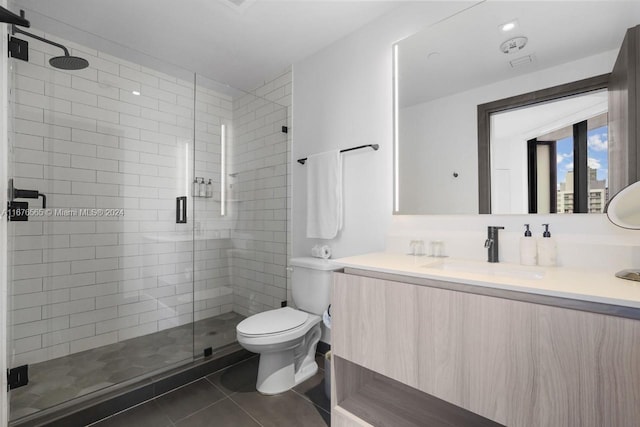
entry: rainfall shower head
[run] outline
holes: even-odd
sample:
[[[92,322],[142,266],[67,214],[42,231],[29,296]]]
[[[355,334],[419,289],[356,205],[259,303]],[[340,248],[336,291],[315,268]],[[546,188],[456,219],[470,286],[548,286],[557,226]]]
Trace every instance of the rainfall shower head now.
[[[74,56],[71,56],[67,48],[62,45],[27,32],[13,25],[12,28],[13,33],[20,33],[35,39],[62,49],[64,52],[63,56],[54,57],[49,60],[49,63],[52,67],[65,70],[80,70],[88,67],[89,63],[86,59]]]
[[[55,68],[66,70],[78,70],[86,68],[89,66],[89,62],[85,59],[80,57],[65,55],[63,56],[54,57],[49,60],[50,65]]]

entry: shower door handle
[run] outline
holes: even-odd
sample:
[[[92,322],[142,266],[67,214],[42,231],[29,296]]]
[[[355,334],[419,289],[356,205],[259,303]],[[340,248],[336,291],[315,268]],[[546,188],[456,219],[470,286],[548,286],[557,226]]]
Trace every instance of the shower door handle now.
[[[186,195],[181,197],[177,197],[176,200],[176,223],[187,223],[187,199]]]

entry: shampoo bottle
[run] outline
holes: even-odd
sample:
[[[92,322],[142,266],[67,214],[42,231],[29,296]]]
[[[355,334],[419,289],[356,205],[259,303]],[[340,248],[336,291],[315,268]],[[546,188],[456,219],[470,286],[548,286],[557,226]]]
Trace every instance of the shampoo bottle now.
[[[529,224],[525,224],[526,230],[523,237],[520,238],[520,263],[523,265],[536,265],[537,259],[537,244],[536,240],[532,236],[532,234],[529,228]]]
[[[206,197],[206,186],[205,179],[203,178],[201,178],[201,180],[199,184],[199,197]]]
[[[209,198],[213,197],[213,188],[212,179],[209,179],[209,181],[206,185],[206,197]]]
[[[192,194],[194,197],[198,197],[199,195],[199,182],[197,177],[196,177],[193,182],[192,186],[193,186]]]
[[[555,266],[557,263],[557,248],[555,240],[551,237],[551,233],[549,231],[549,224],[543,224],[545,231],[543,232],[543,236],[538,243],[538,264],[541,266]]]

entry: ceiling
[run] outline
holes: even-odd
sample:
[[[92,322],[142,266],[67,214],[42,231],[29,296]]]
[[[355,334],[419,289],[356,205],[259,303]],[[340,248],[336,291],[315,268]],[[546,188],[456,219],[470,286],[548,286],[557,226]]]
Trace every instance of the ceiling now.
[[[368,1],[246,0],[240,9],[232,5],[240,0],[17,0],[9,6],[13,12],[24,8],[32,27],[113,55],[146,65],[155,63],[166,72],[190,71],[242,90],[251,90],[284,70],[290,65],[318,51],[399,6],[401,1]]]
[[[524,141],[534,138],[541,140],[550,140],[551,136],[555,140],[570,136],[558,131],[563,130],[583,120],[591,119],[607,112],[608,106],[608,94],[606,89],[575,96],[562,98],[558,100],[533,105],[522,108],[509,110],[491,115],[492,143],[492,150],[496,149],[493,145],[494,140],[506,140],[507,145],[516,141]],[[603,126],[600,122],[595,126]],[[589,129],[596,127],[590,125]]]
[[[640,24],[640,1],[489,1],[474,6],[406,39],[399,43],[399,74],[400,106],[406,107],[544,69],[589,56],[619,48],[627,28]],[[526,46],[515,53],[505,54],[498,49],[501,43],[515,36],[524,36],[528,38]],[[515,19],[519,26],[507,33],[499,31],[499,26]],[[517,67],[511,67],[510,61],[529,56],[534,60]]]

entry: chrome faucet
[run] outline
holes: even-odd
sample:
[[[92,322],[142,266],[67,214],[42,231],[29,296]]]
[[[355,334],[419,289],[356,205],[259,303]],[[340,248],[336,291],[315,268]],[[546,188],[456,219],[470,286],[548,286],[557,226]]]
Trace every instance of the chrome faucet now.
[[[488,251],[488,262],[493,263],[499,263],[499,247],[498,230],[505,228],[501,226],[488,226],[488,235],[484,246]]]

